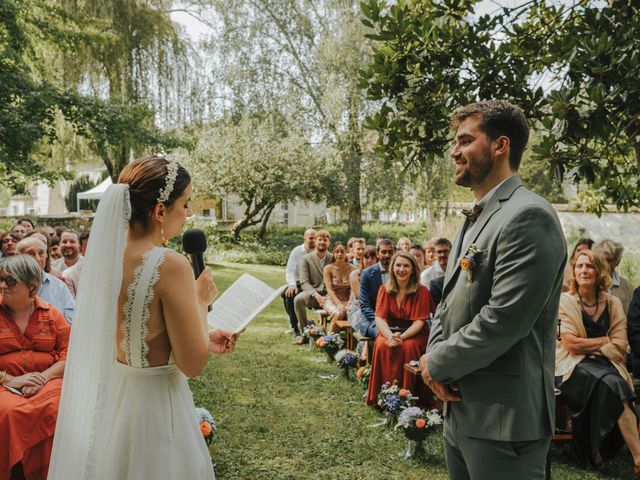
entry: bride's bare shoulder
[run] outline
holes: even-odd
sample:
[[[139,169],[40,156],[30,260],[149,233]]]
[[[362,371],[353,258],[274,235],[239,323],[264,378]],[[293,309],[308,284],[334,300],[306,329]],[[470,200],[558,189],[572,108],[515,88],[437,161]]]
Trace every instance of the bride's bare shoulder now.
[[[161,267],[161,277],[170,277],[173,275],[178,275],[181,277],[188,274],[193,276],[191,264],[185,256],[172,250],[167,250],[165,253],[165,257]]]

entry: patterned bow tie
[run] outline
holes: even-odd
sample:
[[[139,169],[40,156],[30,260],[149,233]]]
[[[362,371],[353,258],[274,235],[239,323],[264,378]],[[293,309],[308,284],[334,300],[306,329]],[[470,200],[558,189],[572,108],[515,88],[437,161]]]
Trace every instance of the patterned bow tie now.
[[[470,209],[462,209],[461,213],[472,223],[474,223],[480,215],[483,209],[481,206],[477,205],[472,205],[474,206]]]

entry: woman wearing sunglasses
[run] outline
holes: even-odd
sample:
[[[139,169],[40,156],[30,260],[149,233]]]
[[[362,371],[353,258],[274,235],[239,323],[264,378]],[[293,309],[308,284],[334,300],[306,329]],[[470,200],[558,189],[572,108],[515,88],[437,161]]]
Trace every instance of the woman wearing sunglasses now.
[[[0,386],[0,479],[13,478],[42,479],[46,478],[53,441],[70,329],[69,325],[59,311],[37,297],[41,279],[41,269],[34,259],[25,255],[16,255],[5,259],[0,268]]]

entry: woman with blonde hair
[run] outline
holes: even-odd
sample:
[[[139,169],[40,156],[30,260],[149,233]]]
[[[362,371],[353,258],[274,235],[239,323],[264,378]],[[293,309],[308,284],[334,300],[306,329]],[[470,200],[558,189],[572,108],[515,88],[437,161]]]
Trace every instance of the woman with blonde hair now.
[[[563,400],[568,404],[571,413],[573,433],[572,451],[579,463],[596,469],[604,459],[609,458],[626,442],[633,456],[635,474],[640,476],[640,436],[638,432],[638,419],[631,405],[635,398],[632,380],[625,366],[625,358],[627,346],[626,319],[620,300],[606,292],[611,283],[608,267],[601,256],[588,249],[575,254],[572,264],[569,292],[561,294],[559,314],[560,322],[560,339],[556,348],[556,377]]]
[[[416,376],[404,370],[404,364],[419,359],[425,350],[429,332],[426,323],[432,309],[432,300],[428,289],[419,283],[418,263],[410,253],[400,251],[395,253],[391,261],[388,282],[380,287],[376,302],[375,321],[378,332],[373,351],[371,373],[368,387],[367,404],[376,406],[379,390],[384,383],[396,380],[401,387],[416,393]]]

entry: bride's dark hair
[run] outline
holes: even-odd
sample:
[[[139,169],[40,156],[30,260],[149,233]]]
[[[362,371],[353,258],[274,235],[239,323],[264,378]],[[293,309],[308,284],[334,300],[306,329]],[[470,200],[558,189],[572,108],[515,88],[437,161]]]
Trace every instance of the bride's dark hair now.
[[[168,160],[158,156],[148,156],[133,161],[123,169],[118,178],[118,183],[125,183],[129,185],[131,212],[130,224],[139,223],[146,228],[149,222],[149,214],[158,202],[161,190],[165,188],[167,180]],[[164,203],[166,207],[170,207],[183,192],[191,182],[191,178],[189,174],[183,167],[179,165],[175,182],[168,200]]]

